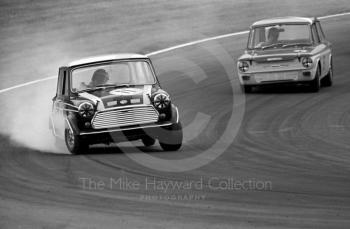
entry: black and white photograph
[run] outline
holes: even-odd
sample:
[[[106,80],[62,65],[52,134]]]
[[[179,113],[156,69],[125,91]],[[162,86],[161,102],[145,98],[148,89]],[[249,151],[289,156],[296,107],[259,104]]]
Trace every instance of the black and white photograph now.
[[[0,0],[0,229],[261,229],[331,229],[350,228],[350,0],[176,0]]]

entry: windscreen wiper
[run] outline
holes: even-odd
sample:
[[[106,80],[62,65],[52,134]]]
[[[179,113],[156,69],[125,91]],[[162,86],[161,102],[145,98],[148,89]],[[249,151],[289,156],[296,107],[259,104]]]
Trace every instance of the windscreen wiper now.
[[[293,46],[309,46],[312,44],[310,43],[293,43],[289,44],[285,44],[281,47],[283,48]]]
[[[99,90],[104,89],[103,87],[100,87],[96,88],[88,88],[81,90],[77,91],[78,93],[83,92],[90,92]]]
[[[98,84],[100,85],[96,85],[95,88],[104,88],[118,86],[115,84]]]
[[[117,88],[126,87],[130,87],[130,84],[119,84],[114,86]]]
[[[284,43],[276,43],[274,44],[269,45],[265,46],[262,46],[261,48],[262,50],[275,47],[280,46],[284,45],[282,44]]]
[[[99,89],[112,88],[119,88],[126,87],[130,87],[130,84],[102,84],[94,86]]]
[[[130,87],[130,84],[99,84],[101,85],[97,85],[93,88],[88,88],[78,91],[79,92],[88,92],[100,90],[108,88],[117,88]]]

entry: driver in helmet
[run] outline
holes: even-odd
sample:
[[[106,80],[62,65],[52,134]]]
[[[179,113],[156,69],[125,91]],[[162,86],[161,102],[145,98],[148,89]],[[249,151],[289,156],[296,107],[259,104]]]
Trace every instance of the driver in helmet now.
[[[272,44],[277,43],[279,36],[279,32],[278,28],[273,27],[269,29],[267,44]]]
[[[91,81],[88,86],[92,88],[97,86],[100,85],[106,84],[109,79],[109,76],[106,70],[102,69],[97,69],[93,74]]]
[[[280,32],[278,28],[274,27],[272,27],[268,30],[268,34],[267,39],[265,42],[261,42],[256,46],[259,47],[268,46],[274,44],[276,44],[278,42],[279,36],[279,32]]]
[[[90,88],[95,88],[96,86],[106,84],[109,79],[109,75],[106,70],[102,69],[97,69],[93,74],[91,80],[89,84],[84,83],[86,82],[81,82],[80,85],[79,90],[84,90]]]

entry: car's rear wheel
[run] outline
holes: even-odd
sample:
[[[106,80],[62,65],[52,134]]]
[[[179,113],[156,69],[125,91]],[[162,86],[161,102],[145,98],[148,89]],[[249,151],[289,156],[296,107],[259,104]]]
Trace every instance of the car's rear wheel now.
[[[332,86],[333,82],[333,64],[331,60],[331,63],[330,68],[328,73],[322,80],[322,86],[328,87]]]
[[[310,91],[313,92],[317,92],[319,91],[321,86],[320,77],[320,67],[318,67],[316,71],[316,74],[314,80],[312,80],[309,86]]]
[[[68,149],[72,154],[82,154],[88,151],[89,147],[89,145],[83,140],[82,140],[80,136],[74,134],[70,129],[66,129],[65,132],[65,142]]]
[[[244,85],[244,92],[247,93],[251,93],[253,89],[253,86],[249,85]]]
[[[164,151],[176,151],[180,149],[182,145],[183,137],[182,126],[180,122],[179,123],[175,123],[169,127],[166,128],[168,131],[167,135],[165,136],[160,137],[159,140],[160,145]]]
[[[144,146],[148,147],[154,145],[156,140],[153,138],[149,136],[146,136],[141,139],[143,144],[144,144]]]

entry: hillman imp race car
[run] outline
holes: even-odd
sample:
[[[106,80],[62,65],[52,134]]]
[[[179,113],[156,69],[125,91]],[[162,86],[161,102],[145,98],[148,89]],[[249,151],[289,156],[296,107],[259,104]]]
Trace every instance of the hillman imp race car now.
[[[319,20],[315,18],[291,17],[283,17],[258,21],[251,25],[250,30],[247,47],[244,54],[238,60],[237,64],[239,80],[246,93],[251,92],[252,88],[259,85],[287,83],[300,84],[307,84],[311,92],[318,92],[321,86],[332,86],[333,72],[331,43],[326,39]]]
[[[53,99],[52,112],[50,118],[50,128],[57,140],[65,144],[69,151],[73,154],[84,153],[93,144],[103,143],[108,144],[114,142],[137,140],[141,139],[145,146],[152,146],[158,138],[161,147],[165,150],[177,150],[181,147],[183,138],[181,122],[179,120],[178,108],[172,103],[168,93],[162,90],[157,78],[151,61],[147,56],[136,54],[119,54],[82,59],[73,62],[66,66],[59,68],[59,72],[56,95]]]

